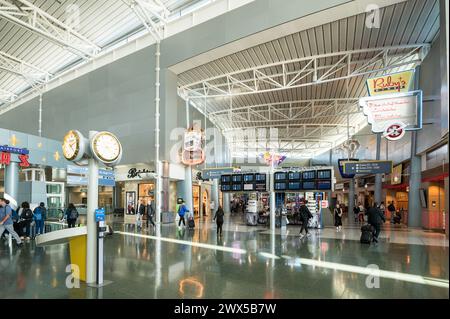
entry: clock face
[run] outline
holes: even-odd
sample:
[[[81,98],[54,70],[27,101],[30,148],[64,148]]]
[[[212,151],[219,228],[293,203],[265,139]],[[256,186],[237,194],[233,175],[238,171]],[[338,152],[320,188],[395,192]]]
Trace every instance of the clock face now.
[[[80,149],[80,136],[76,131],[72,130],[65,135],[63,140],[62,149],[64,157],[68,160],[73,160],[78,156]]]
[[[112,134],[108,132],[99,132],[94,138],[92,142],[93,150],[95,154],[100,160],[104,162],[109,163],[113,162],[117,160],[121,154],[122,148],[121,150],[121,145],[117,138]]]

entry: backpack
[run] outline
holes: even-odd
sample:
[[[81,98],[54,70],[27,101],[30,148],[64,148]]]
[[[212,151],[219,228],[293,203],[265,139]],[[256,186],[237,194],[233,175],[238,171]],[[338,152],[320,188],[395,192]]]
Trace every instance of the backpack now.
[[[42,212],[40,207],[36,207],[34,211],[34,214],[35,220],[39,221],[43,219]]]
[[[68,215],[68,218],[74,220],[78,218],[78,213],[76,209],[71,209]]]
[[[184,205],[180,205],[178,210],[178,214],[180,217],[184,217],[185,214]]]
[[[32,209],[26,208],[23,213],[24,219],[29,220],[33,218],[33,212],[30,210]]]

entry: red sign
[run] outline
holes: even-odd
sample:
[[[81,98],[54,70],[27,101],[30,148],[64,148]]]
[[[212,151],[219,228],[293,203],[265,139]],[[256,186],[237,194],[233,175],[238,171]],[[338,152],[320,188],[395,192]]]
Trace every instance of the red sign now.
[[[7,165],[9,165],[11,160],[11,154],[9,153],[2,152],[1,155],[0,160],[0,164]]]
[[[24,154],[18,156],[20,160],[19,166],[23,168],[26,168],[30,166],[30,163],[28,161],[29,156]]]
[[[28,162],[29,156],[30,155],[24,154],[19,154],[18,157],[20,161],[19,164],[20,167],[25,168],[29,167],[30,165],[29,160]],[[0,164],[5,165],[9,165],[11,162],[11,153],[3,152],[1,152],[0,159]]]

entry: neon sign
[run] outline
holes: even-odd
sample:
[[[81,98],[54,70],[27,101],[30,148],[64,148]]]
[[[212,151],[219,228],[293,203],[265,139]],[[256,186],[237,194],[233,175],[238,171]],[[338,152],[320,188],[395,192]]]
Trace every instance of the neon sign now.
[[[11,153],[18,154],[19,163],[19,167],[26,168],[30,166],[29,160],[28,162],[29,156],[29,150],[22,148],[10,147],[6,145],[0,145],[0,164],[5,165],[9,165],[11,162]]]

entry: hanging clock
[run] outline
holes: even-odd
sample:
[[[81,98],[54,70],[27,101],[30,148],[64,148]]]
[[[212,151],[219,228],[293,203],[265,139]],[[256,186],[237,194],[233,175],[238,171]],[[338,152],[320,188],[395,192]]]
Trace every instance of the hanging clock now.
[[[67,160],[76,162],[81,160],[85,154],[86,148],[86,142],[84,137],[79,131],[75,130],[71,130],[67,132],[63,139],[62,147],[62,151],[64,156]]]
[[[116,136],[109,132],[103,131],[95,134],[91,141],[91,147],[92,153],[96,159],[102,162],[107,165],[112,165],[119,162],[121,158],[122,154],[122,148],[121,144]]]

